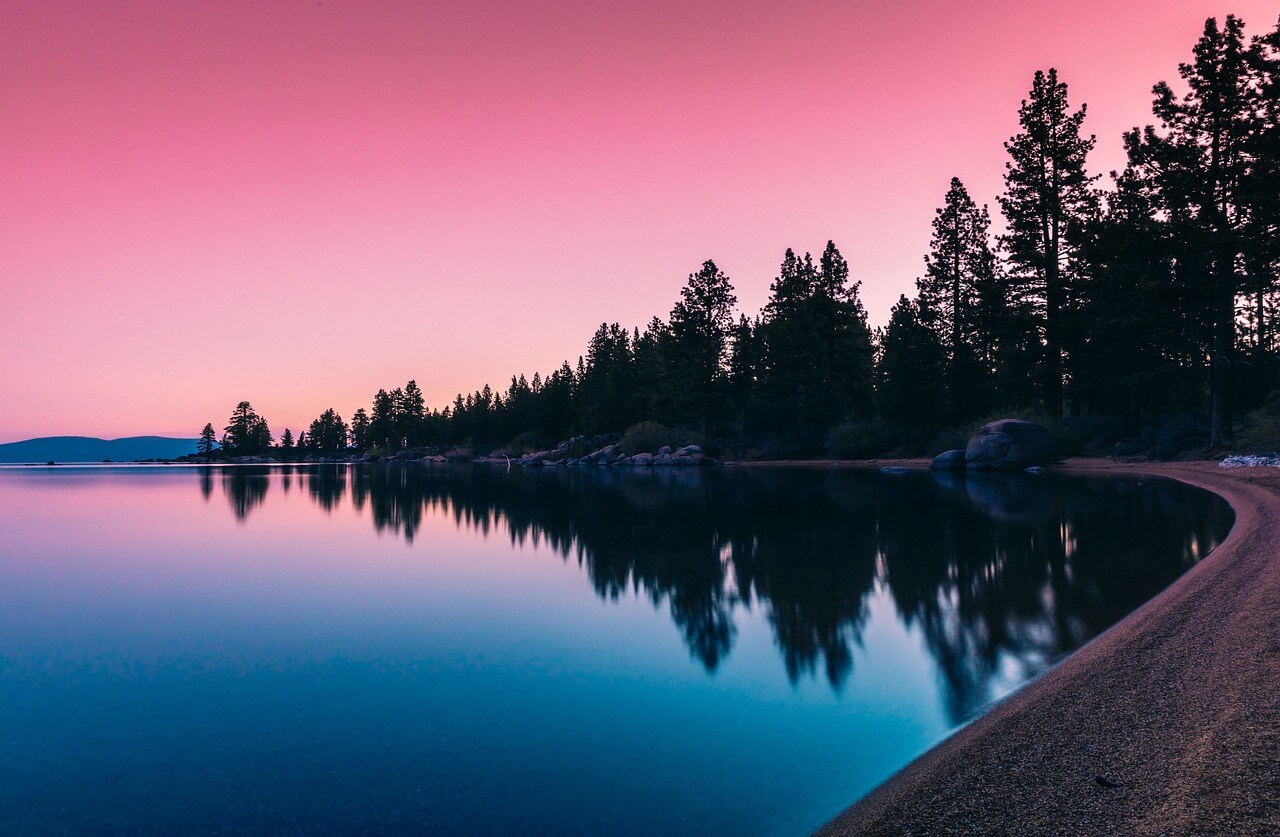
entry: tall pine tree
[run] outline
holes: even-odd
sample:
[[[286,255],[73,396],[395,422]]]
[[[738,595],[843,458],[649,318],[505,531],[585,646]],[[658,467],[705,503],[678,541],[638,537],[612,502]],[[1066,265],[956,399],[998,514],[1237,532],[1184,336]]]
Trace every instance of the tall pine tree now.
[[[948,391],[947,403],[950,421],[957,422],[982,414],[991,408],[992,377],[997,357],[992,333],[997,325],[993,320],[1004,313],[1003,289],[999,283],[996,258],[991,249],[989,235],[990,220],[986,207],[978,207],[959,178],[952,178],[942,206],[935,214],[925,276],[917,281],[920,304],[918,314],[936,331],[947,354],[946,380]]]
[[[1241,261],[1247,250],[1245,238],[1254,196],[1248,190],[1253,161],[1249,150],[1258,137],[1257,88],[1241,20],[1230,15],[1220,29],[1215,18],[1208,19],[1193,52],[1193,62],[1180,65],[1179,72],[1189,91],[1180,97],[1164,82],[1155,85],[1153,111],[1162,124],[1159,130],[1151,128],[1129,139],[1131,158],[1151,161],[1152,186],[1159,199],[1160,209],[1183,246],[1180,275],[1197,301],[1209,339],[1210,445],[1226,443],[1232,436],[1232,382],[1237,340],[1237,297],[1250,286]]]
[[[728,277],[710,260],[706,260],[698,272],[690,275],[669,317],[668,385],[676,417],[700,427],[706,439],[711,440],[717,422],[725,411],[728,352],[736,297]]]
[[[999,197],[1008,228],[1002,239],[1015,289],[1034,316],[1043,342],[1041,381],[1045,411],[1054,418],[1062,416],[1067,326],[1073,289],[1084,271],[1080,251],[1085,232],[1097,213],[1098,199],[1084,165],[1096,139],[1080,134],[1087,108],[1070,111],[1066,84],[1059,81],[1056,70],[1036,71],[1029,97],[1022,102],[1019,113],[1021,130],[1004,145],[1011,159],[1006,163],[1005,192]]]

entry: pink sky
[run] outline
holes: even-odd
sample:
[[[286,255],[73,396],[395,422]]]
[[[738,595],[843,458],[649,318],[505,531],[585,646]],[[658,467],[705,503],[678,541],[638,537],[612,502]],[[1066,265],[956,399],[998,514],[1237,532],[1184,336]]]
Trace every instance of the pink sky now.
[[[1257,33],[1276,24],[1275,0],[873,1],[804,4],[737,2],[151,2],[9,0],[0,14],[0,442],[40,435],[192,435],[208,420],[220,428],[236,401],[249,398],[278,432],[299,429],[329,405],[347,417],[378,389],[416,378],[434,406],[488,382],[503,389],[514,371],[545,371],[578,354],[602,320],[635,325],[668,311],[688,273],[712,257],[733,279],[743,311],[758,310],[786,246],[817,251],[831,237],[850,261],[875,324],[918,275],[934,208],[954,174],[994,208],[1017,107],[1036,68],[1056,65],[1100,141],[1091,166],[1102,173],[1121,164],[1120,131],[1150,121],[1150,86],[1176,76],[1207,16],[1235,12]]]

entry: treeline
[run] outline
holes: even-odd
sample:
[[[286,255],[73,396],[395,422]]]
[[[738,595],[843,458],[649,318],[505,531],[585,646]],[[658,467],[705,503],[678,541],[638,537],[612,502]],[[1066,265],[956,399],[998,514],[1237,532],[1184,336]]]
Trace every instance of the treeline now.
[[[1154,86],[1153,124],[1124,134],[1127,163],[1104,190],[1086,164],[1096,139],[1085,132],[1086,106],[1074,107],[1056,71],[1038,72],[1019,110],[1020,131],[1008,141],[1001,233],[995,236],[988,207],[977,205],[960,179],[952,179],[933,220],[933,235],[915,296],[898,300],[884,329],[872,330],[845,260],[831,241],[818,258],[787,249],[763,310],[753,318],[738,313],[731,280],[710,260],[691,276],[665,321],[656,317],[641,329],[602,323],[579,358],[544,375],[516,375],[501,392],[487,386],[430,410],[415,382],[378,394],[347,423],[329,409],[294,441],[287,430],[280,444],[317,450],[410,448],[423,446],[536,447],[575,435],[616,432],[642,421],[660,422],[706,442],[785,453],[867,453],[928,444],[938,434],[997,413],[1036,413],[1051,423],[1074,424],[1102,442],[1141,438],[1159,427],[1185,427],[1199,444],[1226,445],[1244,413],[1262,408],[1280,427],[1280,402],[1267,400],[1280,378],[1277,325],[1280,277],[1280,29],[1250,38],[1238,17],[1210,19],[1180,74],[1185,94],[1162,82]],[[264,419],[256,430],[239,405],[226,430],[226,448],[246,453],[272,444]]]

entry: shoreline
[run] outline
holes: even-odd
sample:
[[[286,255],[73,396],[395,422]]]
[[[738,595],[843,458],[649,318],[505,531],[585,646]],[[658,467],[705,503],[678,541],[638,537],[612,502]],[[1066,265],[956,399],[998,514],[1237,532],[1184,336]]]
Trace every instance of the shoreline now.
[[[818,830],[823,837],[873,833],[949,834],[954,833],[1280,833],[1280,468],[1225,470],[1213,462],[1134,463],[1084,459],[1053,469],[1062,473],[1139,474],[1172,478],[1219,495],[1235,510],[1235,524],[1219,546],[1160,593],[1093,640],[919,757]],[[853,463],[865,467],[922,466],[920,459]]]

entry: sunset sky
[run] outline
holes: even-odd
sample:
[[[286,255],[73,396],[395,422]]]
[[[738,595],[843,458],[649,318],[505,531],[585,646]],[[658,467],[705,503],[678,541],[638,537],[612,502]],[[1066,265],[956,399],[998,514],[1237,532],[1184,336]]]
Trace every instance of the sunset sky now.
[[[933,213],[954,174],[994,209],[1017,108],[1036,68],[1056,66],[1099,141],[1090,168],[1103,174],[1121,164],[1120,131],[1150,121],[1150,85],[1176,76],[1207,16],[1237,13],[1255,34],[1276,24],[1276,0],[996,0],[851,0],[842,3],[634,2],[161,2],[6,0],[0,14],[0,442],[42,435],[194,435],[207,420],[221,428],[236,401],[248,398],[278,432],[300,429],[327,406],[347,417],[377,390],[416,378],[435,407],[487,382],[502,390],[513,372],[546,371],[579,354],[601,321],[636,325],[668,312],[688,274],[711,257],[732,277],[743,311],[756,313],[786,247],[817,252],[832,238],[848,257],[874,324],[919,275]]]

